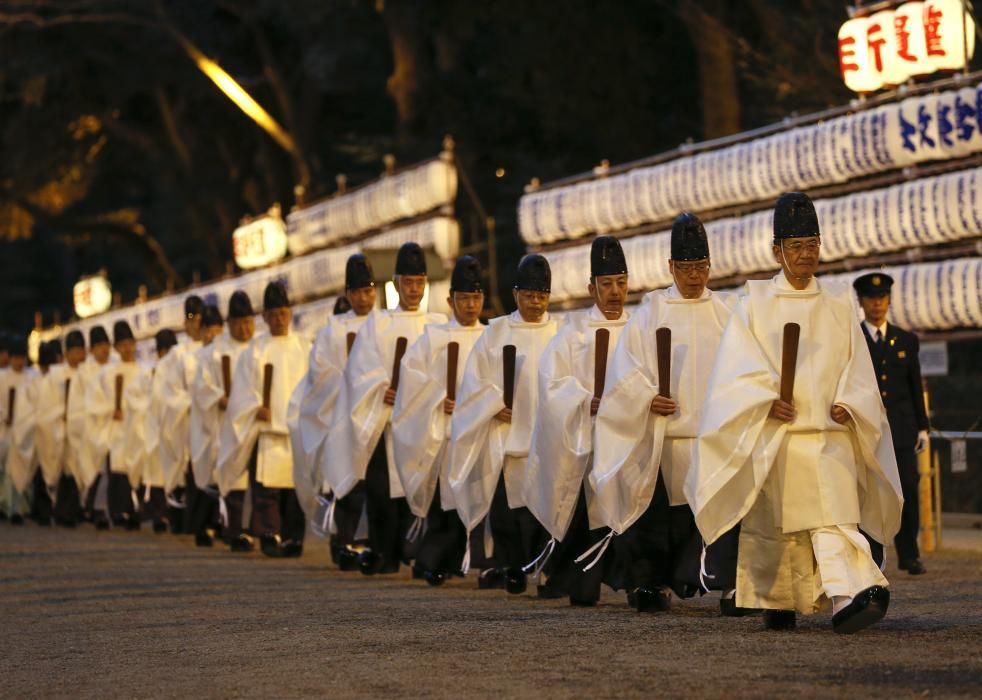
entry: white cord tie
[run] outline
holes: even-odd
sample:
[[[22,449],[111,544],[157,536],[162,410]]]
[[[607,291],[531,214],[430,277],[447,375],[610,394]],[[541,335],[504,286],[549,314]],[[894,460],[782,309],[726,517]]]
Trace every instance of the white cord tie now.
[[[531,571],[531,576],[534,581],[537,581],[539,576],[555,549],[557,542],[556,538],[551,538],[547,543],[542,551],[535,560],[523,567],[522,571],[528,575]]]
[[[596,565],[604,555],[615,533],[612,529],[604,537],[585,552],[575,559],[575,563],[581,563],[587,559],[596,552],[596,555],[590,563],[583,568],[584,572],[588,571]]]

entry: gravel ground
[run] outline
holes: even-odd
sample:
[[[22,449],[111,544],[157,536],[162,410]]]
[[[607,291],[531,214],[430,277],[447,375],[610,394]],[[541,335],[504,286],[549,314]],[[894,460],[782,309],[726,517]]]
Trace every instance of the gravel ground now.
[[[297,697],[304,696],[729,697],[817,696],[824,697],[982,697],[982,553],[947,551],[925,558],[929,573],[918,578],[890,570],[893,596],[889,616],[878,626],[850,638],[833,635],[828,614],[801,619],[794,633],[765,632],[758,618],[720,619],[715,596],[681,602],[667,615],[639,615],[628,608],[623,597],[608,590],[597,609],[572,609],[563,601],[539,601],[529,596],[510,597],[502,591],[478,592],[473,576],[434,590],[404,574],[370,579],[329,569],[324,545],[313,539],[300,560],[268,560],[259,555],[195,548],[188,537],[111,531],[45,529],[32,525],[17,528],[0,523],[0,697]]]

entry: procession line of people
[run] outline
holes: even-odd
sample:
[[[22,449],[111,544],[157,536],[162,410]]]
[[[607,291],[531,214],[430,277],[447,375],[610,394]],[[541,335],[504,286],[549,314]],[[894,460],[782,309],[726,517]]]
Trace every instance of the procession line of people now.
[[[404,564],[433,587],[474,569],[478,587],[523,594],[532,579],[541,598],[567,597],[572,606],[595,606],[604,584],[623,592],[639,612],[668,612],[674,600],[719,591],[721,615],[744,616],[761,610],[768,629],[793,629],[798,615],[830,608],[835,632],[854,633],[883,618],[890,602],[882,552],[910,515],[902,494],[895,443],[872,358],[887,359],[858,320],[857,298],[848,287],[816,279],[822,239],[814,206],[803,193],[785,193],[775,207],[773,254],[782,271],[733,293],[709,290],[711,258],[706,231],[696,215],[683,212],[671,228],[670,288],[649,292],[632,312],[627,311],[629,268],[619,241],[610,235],[594,238],[586,287],[594,304],[562,322],[548,312],[552,273],[543,255],[527,254],[517,267],[513,313],[480,324],[486,284],[478,260],[463,255],[452,270],[447,317],[420,308],[428,280],[424,251],[413,242],[398,249],[393,280],[400,302],[395,309],[377,310],[375,275],[365,255],[351,255],[335,313],[311,342],[294,331],[288,291],[277,281],[267,285],[262,302],[266,331],[257,334],[251,300],[240,290],[231,297],[226,316],[194,295],[186,298],[183,340],[170,330],[156,334],[156,364],[138,365],[133,333],[126,322],[90,330],[88,347],[78,330],[41,347],[39,371],[28,366],[26,339],[5,337],[0,362],[0,515],[16,525],[29,513],[43,524],[117,527],[192,534],[197,546],[214,546],[218,536],[231,550],[300,557],[308,528],[328,542],[338,568],[367,575],[397,573]],[[924,568],[905,544],[905,569]]]

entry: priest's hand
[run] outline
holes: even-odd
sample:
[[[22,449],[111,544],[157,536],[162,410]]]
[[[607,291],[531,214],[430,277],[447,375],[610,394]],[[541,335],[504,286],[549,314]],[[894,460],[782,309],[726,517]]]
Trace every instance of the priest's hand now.
[[[655,414],[666,416],[673,415],[677,409],[677,404],[671,397],[667,397],[660,395],[656,395],[650,406],[650,411]]]
[[[772,404],[768,417],[784,422],[793,422],[796,417],[796,410],[792,404],[779,399],[777,399]]]
[[[597,415],[599,409],[600,403],[600,397],[593,397],[591,401],[590,415],[593,416]]]
[[[833,421],[839,424],[845,424],[851,420],[851,416],[846,408],[838,404],[834,404],[831,409],[830,415]]]
[[[257,410],[256,419],[261,421],[268,422],[271,420],[271,412],[270,408],[264,406],[260,406]]]
[[[446,397],[443,402],[443,409],[444,413],[448,415],[452,415],[455,407],[455,401]]]
[[[117,421],[122,421],[123,417],[122,411],[118,409],[114,411],[113,416],[113,420],[119,422]]]
[[[512,409],[504,408],[496,414],[494,417],[501,421],[510,424],[512,421]]]
[[[390,386],[386,391],[384,395],[383,401],[386,405],[390,406],[394,406],[395,402],[396,394],[396,390]]]
[[[219,409],[223,411],[227,410],[228,406],[228,398],[224,396],[221,396],[218,402]]]

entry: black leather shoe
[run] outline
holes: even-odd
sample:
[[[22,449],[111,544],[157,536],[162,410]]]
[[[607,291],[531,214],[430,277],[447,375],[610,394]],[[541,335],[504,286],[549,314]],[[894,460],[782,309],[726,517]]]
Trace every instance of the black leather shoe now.
[[[104,531],[110,529],[110,524],[108,520],[104,519],[99,519],[95,521],[95,526],[97,530]]]
[[[764,628],[768,630],[783,631],[793,630],[796,629],[796,613],[792,610],[777,610],[765,609],[763,613]]]
[[[4,511],[0,511],[0,522],[6,521],[8,518],[7,513]]]
[[[381,562],[380,557],[370,550],[365,549],[358,556],[358,565],[359,569],[363,575],[374,575],[379,569]]]
[[[478,580],[478,586],[479,590],[503,589],[505,586],[505,580],[504,571],[499,568],[492,568],[481,571]]]
[[[156,534],[165,534],[168,530],[168,526],[167,522],[163,521],[155,521],[153,524],[153,532]]]
[[[252,539],[246,535],[241,534],[232,539],[229,545],[230,551],[243,553],[253,551],[254,547],[254,544]]]
[[[918,558],[911,561],[901,563],[898,567],[902,570],[906,570],[910,575],[921,575],[926,573],[926,569],[923,564]]]
[[[421,576],[430,586],[437,587],[441,585],[445,582],[447,577],[443,572],[438,571],[425,570],[421,572]]]
[[[51,518],[40,518],[37,520],[37,524],[42,527],[51,527],[53,523]]]
[[[537,585],[537,597],[540,599],[559,599],[565,597],[567,594],[556,589],[548,584],[541,584]]]
[[[127,531],[139,531],[141,527],[141,524],[138,518],[134,517],[127,520],[125,526]]]
[[[572,607],[595,607],[597,604],[597,600],[589,599],[585,599],[575,598],[571,596],[569,599],[569,602]]]
[[[656,589],[652,589],[639,587],[634,592],[638,612],[648,613],[665,612],[671,610],[672,598],[672,594],[670,589],[661,587]]]
[[[758,611],[757,610],[737,606],[735,602],[735,598],[720,598],[720,615],[726,617],[742,617],[750,615]]]
[[[359,569],[358,552],[345,547],[339,549],[337,553],[337,562],[338,568],[342,571],[355,571]]]
[[[889,590],[881,586],[873,586],[857,594],[851,603],[833,616],[833,631],[840,634],[852,634],[866,628],[882,619],[886,614],[889,603]]]
[[[510,568],[505,571],[505,589],[509,594],[518,595],[524,593],[527,588],[527,578],[525,573],[519,568]]]
[[[22,515],[18,514],[10,515],[10,524],[19,526],[24,524],[24,519]]]
[[[280,539],[278,537],[271,535],[265,535],[260,538],[260,548],[263,555],[271,557],[280,557],[281,555]]]
[[[411,578],[414,580],[423,580],[427,572],[423,569],[414,565],[411,568]]]
[[[303,543],[295,540],[287,540],[281,544],[280,548],[282,557],[287,558],[296,558],[301,556],[303,551]]]
[[[206,533],[195,534],[195,545],[198,547],[213,547],[213,540],[211,536]]]

